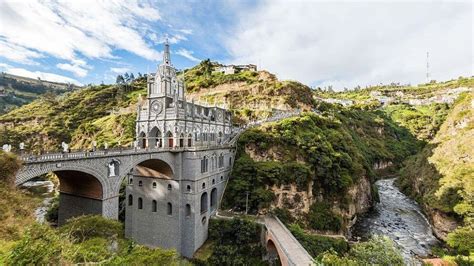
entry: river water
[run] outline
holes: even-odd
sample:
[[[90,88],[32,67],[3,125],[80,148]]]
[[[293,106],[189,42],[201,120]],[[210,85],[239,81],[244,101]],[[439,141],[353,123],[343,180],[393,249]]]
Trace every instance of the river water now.
[[[23,183],[20,187],[29,191],[43,199],[42,203],[35,211],[36,220],[41,223],[45,222],[45,216],[53,199],[54,195],[54,183],[50,181],[41,181],[34,180]]]
[[[407,264],[421,265],[420,258],[425,258],[431,256],[431,248],[440,244],[438,240],[433,234],[431,226],[416,202],[404,195],[394,184],[395,179],[380,180],[375,183],[378,189],[379,193],[380,202],[375,205],[373,210],[360,218],[351,230],[353,238],[365,240],[373,234],[384,235],[389,237],[398,245]]]

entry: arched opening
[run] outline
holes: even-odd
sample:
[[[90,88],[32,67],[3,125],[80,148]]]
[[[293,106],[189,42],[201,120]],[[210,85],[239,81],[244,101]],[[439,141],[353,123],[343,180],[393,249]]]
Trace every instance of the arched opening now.
[[[206,183],[204,181],[202,184],[202,189],[205,189],[206,187]]]
[[[139,148],[146,148],[147,146],[147,141],[146,134],[143,132],[141,132],[138,137],[138,140],[137,138]]]
[[[223,134],[224,133],[220,132],[218,134],[218,144],[221,144],[223,139]]]
[[[179,147],[184,147],[184,136],[181,132],[179,139]]]
[[[200,208],[201,214],[207,212],[208,210],[208,196],[207,192],[205,192],[201,195]]]
[[[152,202],[152,212],[157,212],[157,202],[158,201],[154,200]]]
[[[172,185],[170,184],[168,184],[167,188],[170,192],[172,189]]]
[[[168,147],[174,147],[174,142],[173,135],[169,130],[166,135],[166,137],[168,141]]]
[[[191,192],[191,186],[189,185],[188,184],[186,188],[187,192]]]
[[[266,257],[270,265],[281,265],[281,261],[279,256],[278,251],[273,241],[268,239],[266,247],[267,255]]]
[[[155,182],[153,182],[152,186],[154,189],[157,188],[157,183]]]
[[[216,209],[217,205],[217,188],[213,188],[211,191],[211,210],[212,210]]]
[[[186,204],[185,211],[185,215],[186,217],[190,217],[191,215],[191,208],[190,204]]]
[[[172,205],[169,201],[167,204],[167,213],[168,215],[172,215]]]
[[[149,177],[163,179],[173,179],[173,171],[169,165],[165,162],[161,160],[157,159],[150,159],[145,161],[144,161],[135,166],[135,167],[132,171],[132,175],[137,177]]]
[[[103,211],[103,187],[100,181],[94,175],[83,172],[71,170],[62,170],[53,172],[59,178],[59,205],[57,219],[58,225],[63,225],[69,218],[91,214],[102,215]]]
[[[138,209],[143,209],[143,200],[140,196],[138,199]]]
[[[187,140],[187,146],[190,147],[192,146],[192,134],[189,134]]]
[[[128,197],[128,206],[132,206],[133,204],[133,197],[134,196],[130,195]]]
[[[156,127],[155,127],[150,131],[149,136],[149,146],[153,148],[161,148],[162,146],[162,134],[160,130]]]

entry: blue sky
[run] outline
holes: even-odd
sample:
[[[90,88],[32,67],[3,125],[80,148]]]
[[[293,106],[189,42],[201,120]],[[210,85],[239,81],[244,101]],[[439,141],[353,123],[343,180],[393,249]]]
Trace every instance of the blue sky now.
[[[472,1],[445,2],[439,1],[398,2],[394,1],[343,1],[333,2],[302,0],[285,0],[233,1],[229,0],[181,1],[127,1],[123,0],[47,1],[40,0],[20,1],[0,1],[0,70],[10,73],[85,84],[113,83],[117,74],[125,72],[142,73],[154,71],[161,58],[163,40],[168,37],[171,43],[173,64],[180,69],[190,67],[207,58],[226,63],[253,63],[276,74],[282,79],[293,79],[312,86],[333,86],[338,89],[394,82],[417,84],[426,80],[426,52],[430,53],[430,74],[433,79],[442,80],[473,75]]]

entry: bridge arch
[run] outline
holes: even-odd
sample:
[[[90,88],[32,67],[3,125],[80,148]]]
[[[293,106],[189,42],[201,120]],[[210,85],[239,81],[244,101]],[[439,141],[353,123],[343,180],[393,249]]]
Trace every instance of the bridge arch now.
[[[268,260],[270,265],[281,265],[281,257],[279,249],[278,249],[273,241],[274,240],[269,239],[266,244],[267,258]]]
[[[16,184],[19,185],[34,178],[50,173],[54,173],[59,178],[59,199],[58,224],[62,226],[69,218],[87,214],[93,214],[102,215],[104,209],[103,202],[107,195],[109,186],[107,180],[103,179],[103,174],[96,170],[88,167],[84,165],[55,163],[40,166],[34,165],[26,165],[19,173]]]

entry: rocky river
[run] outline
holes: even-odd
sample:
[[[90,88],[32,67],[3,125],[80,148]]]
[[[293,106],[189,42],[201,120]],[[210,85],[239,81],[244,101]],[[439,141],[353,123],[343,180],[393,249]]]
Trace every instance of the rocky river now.
[[[32,180],[22,184],[21,188],[25,189],[29,191],[43,199],[42,204],[35,211],[35,215],[38,222],[45,222],[45,216],[52,201],[54,196],[54,183],[50,181]]]
[[[425,258],[430,256],[432,247],[439,245],[438,239],[434,236],[430,225],[417,203],[402,193],[394,184],[395,179],[378,180],[376,184],[379,192],[380,202],[376,204],[373,210],[362,217],[358,221],[352,228],[352,238],[365,240],[373,234],[384,235],[389,237],[398,245],[407,264],[421,265],[420,258]]]

